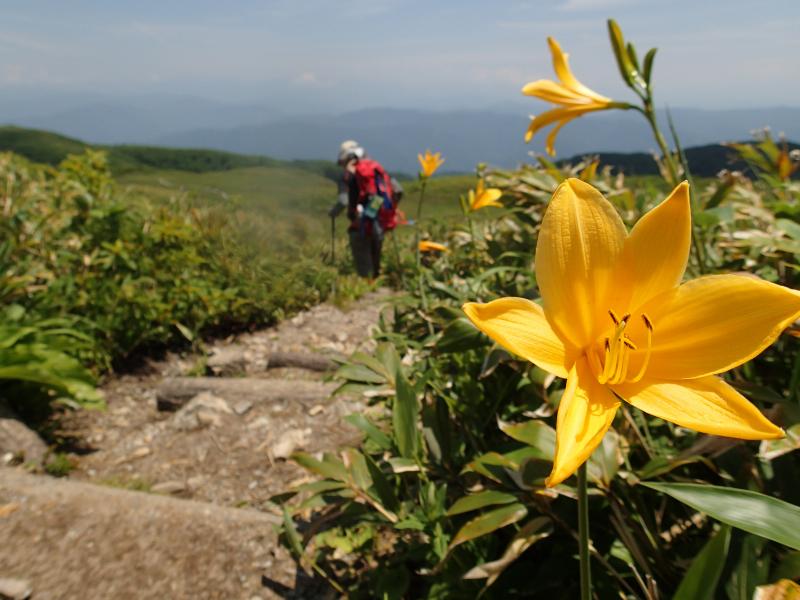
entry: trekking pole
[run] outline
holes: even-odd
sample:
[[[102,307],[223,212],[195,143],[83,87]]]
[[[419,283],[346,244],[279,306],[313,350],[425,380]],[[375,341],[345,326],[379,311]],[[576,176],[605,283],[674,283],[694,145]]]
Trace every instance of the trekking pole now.
[[[335,216],[331,216],[331,263],[335,265]]]

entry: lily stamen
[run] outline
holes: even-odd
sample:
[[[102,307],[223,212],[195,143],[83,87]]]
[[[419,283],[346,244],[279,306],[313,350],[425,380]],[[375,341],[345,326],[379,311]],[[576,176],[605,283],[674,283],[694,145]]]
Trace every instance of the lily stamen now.
[[[640,381],[646,372],[650,360],[652,348],[652,341],[653,327],[651,322],[645,314],[642,314],[642,319],[646,329],[647,342],[646,343],[646,351],[644,361],[637,375],[629,381],[633,383]]]

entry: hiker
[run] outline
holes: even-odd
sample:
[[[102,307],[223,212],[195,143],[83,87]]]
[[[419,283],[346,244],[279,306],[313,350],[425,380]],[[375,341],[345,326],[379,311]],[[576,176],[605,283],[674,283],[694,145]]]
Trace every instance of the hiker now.
[[[376,278],[380,273],[380,261],[384,234],[397,226],[396,206],[402,194],[402,189],[398,182],[389,176],[380,164],[366,155],[363,148],[355,141],[349,140],[341,144],[337,161],[342,168],[342,175],[339,181],[338,198],[328,215],[334,220],[346,207],[350,224],[348,231],[351,250],[356,270],[359,276],[367,278]]]

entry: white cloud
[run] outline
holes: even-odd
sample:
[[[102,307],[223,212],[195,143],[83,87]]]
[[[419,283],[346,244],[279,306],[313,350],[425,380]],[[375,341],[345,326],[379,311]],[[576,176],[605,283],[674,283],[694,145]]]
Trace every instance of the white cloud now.
[[[307,71],[301,73],[295,77],[292,81],[293,84],[300,85],[311,86],[319,84],[319,80],[314,72]]]
[[[566,2],[558,7],[558,10],[567,12],[588,11],[597,11],[609,9],[615,9],[621,6],[629,6],[635,4],[641,0],[566,0]]]

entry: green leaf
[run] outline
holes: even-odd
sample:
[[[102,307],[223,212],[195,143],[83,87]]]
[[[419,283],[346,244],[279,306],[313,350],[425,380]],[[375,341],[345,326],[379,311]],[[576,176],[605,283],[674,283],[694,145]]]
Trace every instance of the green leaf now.
[[[800,507],[788,503],[753,491],[739,489],[697,484],[673,483],[643,483],[642,485],[668,495],[726,524],[780,543],[795,549],[800,549]]]
[[[300,537],[296,529],[293,521],[285,505],[282,510],[283,514],[283,532],[291,551],[304,570],[308,573],[308,570],[305,565],[304,553]]]
[[[517,500],[516,496],[506,493],[494,490],[485,490],[478,493],[469,495],[458,499],[450,508],[446,513],[447,517],[468,512],[482,508],[486,506],[500,504],[508,504]]]
[[[346,448],[342,453],[345,460],[346,467],[351,477],[353,484],[362,491],[367,491],[373,484],[372,478],[369,471],[363,454],[357,450],[350,448]]]
[[[394,388],[395,382],[394,377],[398,370],[402,369],[401,360],[394,346],[387,342],[381,342],[376,349],[376,356],[384,366],[386,372],[390,379],[390,383]]]
[[[796,240],[800,240],[800,225],[794,221],[787,219],[780,218],[776,220],[775,225],[781,230],[788,236]]]
[[[313,494],[321,493],[336,490],[340,490],[346,485],[341,482],[324,479],[302,484],[294,488],[298,493],[305,492]]]
[[[768,583],[769,567],[769,554],[765,552],[766,540],[760,537],[752,536],[746,536],[741,545],[739,559],[732,569],[731,575],[725,587],[729,598],[740,600],[749,600],[753,597],[757,586]]]
[[[366,453],[364,456],[369,473],[373,483],[373,487],[370,491],[382,505],[391,511],[396,512],[399,506],[399,502],[391,484],[377,463]]]
[[[770,577],[771,580],[788,579],[793,580],[800,579],[800,551],[787,553],[773,570]]]
[[[589,477],[597,483],[607,488],[610,484],[617,472],[622,458],[619,440],[619,436],[613,428],[610,428],[603,437],[599,445],[592,454],[589,459],[587,466]]]
[[[693,560],[672,600],[713,600],[718,581],[724,567],[728,553],[731,535],[731,528],[723,524],[719,530],[703,548]]]
[[[352,363],[365,366],[377,374],[381,375],[385,379],[389,379],[390,375],[386,370],[385,366],[379,359],[362,352],[356,352],[351,355],[349,361]]]
[[[442,353],[462,352],[479,347],[488,343],[488,339],[468,319],[461,317],[450,322],[445,329],[436,344],[436,349]]]
[[[417,426],[417,418],[419,407],[415,390],[403,373],[398,370],[396,377],[396,395],[392,413],[394,436],[401,456],[408,458],[415,457],[419,448],[419,436]]]
[[[555,454],[556,433],[554,429],[542,421],[536,420],[530,420],[521,423],[513,424],[503,422],[499,422],[499,427],[503,433],[516,440],[526,444],[534,448],[540,452],[542,459],[552,461]]]
[[[649,87],[651,79],[653,63],[657,50],[657,48],[651,48],[646,54],[643,63],[643,78]]]
[[[469,521],[457,532],[450,545],[451,550],[456,546],[470,540],[489,534],[496,530],[518,521],[527,516],[527,509],[523,504],[515,503],[510,505],[499,508],[483,514]]]
[[[392,446],[391,438],[387,434],[382,431],[361,413],[352,413],[343,419],[360,430],[380,448],[384,450],[390,450]]]
[[[548,517],[538,517],[533,519],[522,528],[513,538],[500,559],[482,564],[473,568],[464,575],[463,579],[487,579],[485,587],[491,586],[508,566],[518,558],[534,543],[549,536],[552,532],[552,525]]]
[[[633,87],[634,83],[633,73],[635,72],[635,68],[631,62],[622,33],[618,25],[613,19],[609,19],[607,23],[610,41],[621,75],[623,79],[629,87]]]
[[[335,376],[339,378],[366,383],[386,383],[386,377],[361,364],[345,364],[336,371]]]
[[[194,338],[194,334],[191,329],[182,324],[178,322],[175,322],[174,325],[185,338],[190,342],[192,342]]]
[[[290,457],[301,466],[306,469],[324,477],[344,482],[348,480],[348,473],[343,463],[328,455],[325,460],[320,461],[309,454],[304,452],[295,452]]]
[[[766,440],[762,441],[759,447],[759,456],[764,459],[771,460],[798,449],[800,449],[800,423],[793,425],[785,430],[786,437],[776,440]]]

